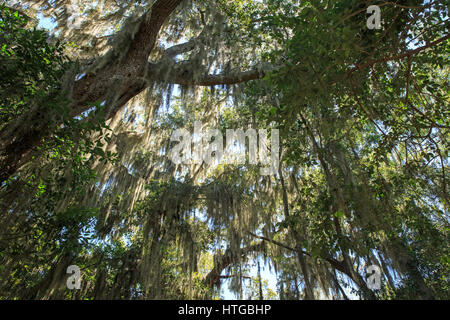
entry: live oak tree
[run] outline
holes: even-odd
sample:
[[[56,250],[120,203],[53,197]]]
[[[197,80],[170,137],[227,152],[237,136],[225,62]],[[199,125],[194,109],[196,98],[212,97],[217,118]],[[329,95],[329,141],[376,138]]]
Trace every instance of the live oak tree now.
[[[349,1],[103,1],[93,3],[86,1],[10,1],[0,20],[7,40],[1,50],[7,76],[2,78],[2,120],[0,142],[2,216],[0,285],[3,298],[56,298],[95,299],[210,298],[220,295],[220,285],[229,280],[230,288],[243,298],[247,281],[253,281],[249,265],[264,262],[275,268],[279,299],[353,298],[355,293],[365,299],[448,298],[448,170],[448,11],[443,2],[400,1],[379,3],[385,25],[379,30],[367,30],[365,10],[373,2]],[[221,130],[252,127],[281,129],[280,169],[275,176],[261,176],[258,165],[174,165],[167,156],[172,146],[170,139],[172,131],[181,127],[191,130],[196,119]],[[82,290],[70,291],[65,286],[66,268],[75,263],[83,272]],[[30,28],[38,11],[55,22],[51,37]],[[373,263],[383,270],[382,288],[373,291],[367,284],[366,270]],[[250,297],[269,297],[260,277],[246,287],[255,291]]]

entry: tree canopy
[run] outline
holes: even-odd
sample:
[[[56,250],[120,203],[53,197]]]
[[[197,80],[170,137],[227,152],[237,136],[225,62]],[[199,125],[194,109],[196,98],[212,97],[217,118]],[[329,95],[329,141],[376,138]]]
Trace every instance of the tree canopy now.
[[[3,1],[0,9],[0,299],[222,299],[225,286],[240,299],[449,299],[449,199],[448,195],[449,109],[449,21],[446,1],[399,1],[187,0],[144,0]],[[170,155],[175,145],[172,133],[182,128],[194,133],[199,122],[203,130],[214,127],[225,136],[226,130],[254,130],[273,138],[279,129],[279,147],[271,143],[272,156],[276,152],[277,165],[264,176],[261,163],[173,162]],[[82,276],[78,291],[67,287],[67,267],[78,266]],[[368,6],[381,8],[381,28],[367,28]],[[380,285],[375,287],[370,279],[370,265],[380,270]],[[271,288],[261,269],[270,269],[277,288]],[[209,138],[199,142],[194,135],[193,148],[219,142]],[[235,148],[251,147],[250,137]],[[45,19],[49,30],[37,27]]]

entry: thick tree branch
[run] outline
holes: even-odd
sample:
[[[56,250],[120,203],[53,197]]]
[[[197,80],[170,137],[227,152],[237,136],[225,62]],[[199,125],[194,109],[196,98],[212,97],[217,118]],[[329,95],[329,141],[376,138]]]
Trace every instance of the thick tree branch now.
[[[204,283],[208,286],[211,287],[220,285],[221,275],[222,271],[228,267],[238,262],[243,258],[245,259],[248,254],[252,252],[257,252],[261,250],[264,246],[264,241],[256,244],[240,249],[238,255],[233,255],[232,251],[228,249],[222,256],[218,258],[213,268],[204,279]]]
[[[156,42],[156,40],[163,23],[183,0],[158,0],[153,6],[149,12],[145,16],[135,36],[131,46],[130,46],[127,59],[134,61],[146,61]]]
[[[250,235],[254,237],[265,241],[270,242],[276,245],[291,251],[297,252],[310,256],[310,254],[304,251],[293,248],[281,243],[277,241],[263,236],[259,236],[253,233],[249,232],[248,232]]]
[[[164,57],[168,57],[172,58],[180,54],[185,53],[191,51],[195,48],[196,44],[196,41],[197,40],[193,39],[188,41],[187,42],[172,46],[164,51]]]
[[[246,82],[251,80],[260,79],[265,76],[265,72],[260,70],[250,70],[248,71],[238,72],[226,74],[220,74],[214,75],[206,74],[197,78],[192,77],[189,72],[181,72],[174,78],[172,82],[176,84],[185,85],[211,86],[218,85],[229,85]]]
[[[121,101],[127,101],[134,96],[129,94],[130,91],[137,92],[141,92],[135,88],[141,86],[141,79],[145,73],[148,57],[155,45],[158,35],[163,24],[168,17],[183,0],[159,0],[153,6],[140,20],[140,24],[126,53],[120,61],[108,61],[105,67],[93,73],[89,73],[80,80],[75,83],[73,93],[73,98],[75,106],[72,112],[73,115],[77,115],[89,108],[89,103],[97,101],[103,101],[112,87],[117,87],[117,95]]]

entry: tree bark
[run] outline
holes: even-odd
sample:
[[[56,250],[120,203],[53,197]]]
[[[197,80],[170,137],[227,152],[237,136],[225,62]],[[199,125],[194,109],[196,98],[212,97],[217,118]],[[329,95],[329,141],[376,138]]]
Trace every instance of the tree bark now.
[[[131,99],[143,91],[152,83],[160,80],[155,72],[158,64],[149,63],[148,58],[155,45],[162,26],[167,19],[176,9],[183,0],[158,0],[150,10],[139,19],[139,25],[125,54],[114,52],[115,46],[104,56],[99,58],[93,65],[99,65],[101,61],[107,60],[103,67],[98,70],[89,72],[73,84],[71,95],[70,115],[73,117],[77,116],[91,108],[93,103],[107,102],[106,119],[111,118],[124,105]],[[0,148],[0,182],[4,181],[19,171],[22,166],[30,160],[32,151],[41,143],[43,138],[51,134],[47,122],[32,118],[32,130],[28,130],[25,134],[14,141],[2,141]],[[230,85],[264,77],[264,72],[259,70],[252,70],[230,74],[208,75],[205,70],[205,75],[196,79],[186,72],[186,65],[179,66],[174,63],[174,69],[169,80],[173,84],[206,86],[221,85]],[[195,46],[195,38],[187,43],[176,45],[166,51],[165,57],[169,58],[186,51],[192,50]]]

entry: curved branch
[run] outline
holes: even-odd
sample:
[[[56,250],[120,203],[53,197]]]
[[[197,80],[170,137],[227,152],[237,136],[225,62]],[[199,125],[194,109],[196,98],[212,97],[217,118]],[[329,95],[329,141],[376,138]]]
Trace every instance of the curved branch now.
[[[196,43],[196,39],[192,39],[186,42],[170,47],[164,51],[164,56],[172,58],[180,54],[185,53],[191,51],[195,48]]]
[[[149,54],[154,47],[161,28],[163,24],[169,16],[183,0],[160,0],[155,3],[151,9],[139,19],[139,24],[136,33],[132,34],[132,39],[127,51],[119,61],[113,50],[105,54],[111,56],[114,61],[108,61],[103,68],[95,72],[88,73],[81,79],[75,82],[73,92],[73,97],[75,106],[71,113],[73,115],[77,115],[85,111],[89,108],[89,103],[97,101],[103,101],[112,87],[118,87],[117,93],[120,100],[124,100],[124,96],[129,96],[128,92],[130,87],[135,88],[137,79],[141,78],[145,72]],[[119,37],[117,41],[123,41]],[[133,90],[138,93],[141,90]]]

